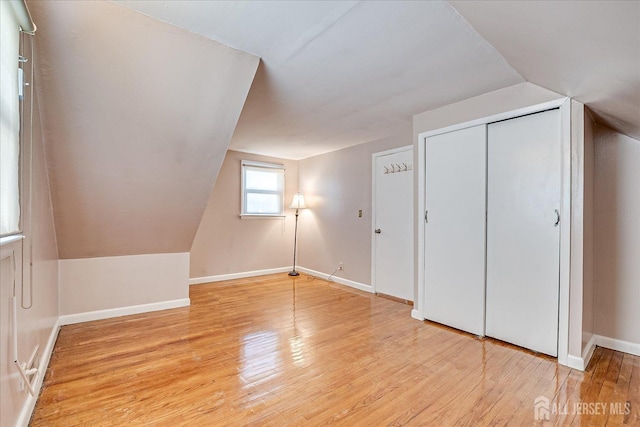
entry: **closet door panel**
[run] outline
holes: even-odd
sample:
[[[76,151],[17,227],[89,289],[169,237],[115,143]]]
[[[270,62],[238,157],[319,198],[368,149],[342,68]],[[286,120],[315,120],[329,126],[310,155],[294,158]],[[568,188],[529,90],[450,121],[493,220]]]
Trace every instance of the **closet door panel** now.
[[[486,335],[553,356],[557,356],[558,325],[559,251],[560,225],[559,220],[561,177],[561,120],[559,110],[552,110],[488,125],[487,254]]]
[[[486,153],[486,126],[482,125],[427,138],[426,143],[426,206],[428,213],[428,221],[425,228],[425,288],[424,315],[428,319],[478,335],[484,335],[485,277]]]

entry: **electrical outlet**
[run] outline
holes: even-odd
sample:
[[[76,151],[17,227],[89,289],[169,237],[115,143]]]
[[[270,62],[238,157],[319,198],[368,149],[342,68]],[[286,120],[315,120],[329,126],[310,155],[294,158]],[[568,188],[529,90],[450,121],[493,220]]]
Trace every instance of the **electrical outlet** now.
[[[343,269],[344,271],[344,265],[342,261],[341,263],[340,261],[338,270],[342,271]]]

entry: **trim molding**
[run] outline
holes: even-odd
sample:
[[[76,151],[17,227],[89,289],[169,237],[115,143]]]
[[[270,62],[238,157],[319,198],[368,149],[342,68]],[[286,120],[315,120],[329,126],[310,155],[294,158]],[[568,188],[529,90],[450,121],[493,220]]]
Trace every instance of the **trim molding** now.
[[[598,335],[594,335],[595,345],[606,348],[630,354],[637,356],[640,356],[640,343],[634,343],[622,340],[607,337]]]
[[[96,311],[65,315],[60,316],[59,321],[61,326],[91,321],[143,313],[163,310],[188,306],[190,306],[190,298],[179,299],[160,302],[109,309]]]
[[[26,237],[20,233],[19,235],[14,235],[0,238],[0,260],[3,260],[8,257],[12,255],[18,242],[21,242]]]
[[[583,360],[582,370],[586,369],[592,357],[596,347],[596,335],[592,335],[588,341],[582,355],[582,362]]]
[[[422,315],[420,309],[413,308],[411,312],[411,316],[412,318],[420,321],[424,321],[425,319]]]
[[[597,335],[592,335],[588,342],[581,356],[576,356],[569,354],[567,357],[567,366],[571,368],[583,371],[586,369],[590,361],[596,346]]]
[[[567,357],[567,366],[570,368],[582,371],[586,370],[585,369],[585,361],[586,360],[581,357],[576,356],[569,354]]]
[[[417,295],[414,296],[414,308],[411,314],[413,318],[422,321],[425,319],[424,307],[425,303],[425,266],[426,262],[425,249],[425,222],[422,218],[426,211],[426,134],[422,133],[418,135],[418,140],[414,142],[414,204],[416,211],[414,211],[414,231],[416,231],[414,238],[414,262],[418,264],[414,266],[414,289],[417,289]]]
[[[292,271],[291,270],[292,267],[279,267],[281,268],[276,268],[243,272],[219,275],[201,277],[191,278],[189,280],[189,285],[195,285],[205,283],[216,282],[228,280],[258,276],[279,273]],[[301,266],[296,268],[300,270]]]
[[[351,287],[362,291],[370,293],[374,293],[372,286],[339,277],[333,276],[332,281],[336,283]],[[331,275],[306,268],[302,267],[297,267],[298,271],[326,280],[328,280]]]
[[[211,276],[194,278],[189,279],[189,285],[193,285],[237,279],[273,274],[282,273],[291,271],[291,267],[282,267],[277,268],[251,271]],[[365,284],[334,276],[331,281],[360,290],[370,293],[374,293],[372,286]],[[328,281],[330,274],[323,273],[300,266],[296,266],[296,270]]]
[[[563,104],[571,98],[560,96],[558,98],[545,102],[524,107],[464,122],[428,131],[422,132],[419,135],[419,140],[429,137],[435,136],[440,134],[447,133],[474,126],[496,122],[543,111],[560,107]]]
[[[567,364],[570,368],[577,369],[583,371],[586,369],[593,355],[594,350],[597,346],[637,356],[640,356],[640,344],[593,334],[589,340],[581,356],[568,355]]]
[[[23,427],[27,427],[33,413],[40,391],[49,363],[61,325],[60,318],[58,318],[53,325],[49,338],[40,358],[38,369],[38,373],[34,389],[35,389],[36,395],[32,396],[27,392],[27,398],[20,412],[16,421],[16,426]]]

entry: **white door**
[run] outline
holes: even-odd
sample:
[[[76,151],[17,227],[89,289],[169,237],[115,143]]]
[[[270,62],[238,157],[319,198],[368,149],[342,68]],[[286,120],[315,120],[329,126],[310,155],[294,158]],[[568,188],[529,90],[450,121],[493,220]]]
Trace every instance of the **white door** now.
[[[384,153],[377,153],[373,155],[373,186],[374,192],[373,204],[372,279],[374,288],[376,292],[410,301],[414,301],[413,290],[413,152],[411,147]]]
[[[559,110],[551,110],[488,125],[487,252],[486,335],[553,356],[557,356],[558,326],[559,264],[561,160],[561,119]]]
[[[425,226],[425,288],[424,317],[477,335],[484,335],[485,282],[486,154],[486,125],[474,127],[426,138],[426,196],[427,222]]]

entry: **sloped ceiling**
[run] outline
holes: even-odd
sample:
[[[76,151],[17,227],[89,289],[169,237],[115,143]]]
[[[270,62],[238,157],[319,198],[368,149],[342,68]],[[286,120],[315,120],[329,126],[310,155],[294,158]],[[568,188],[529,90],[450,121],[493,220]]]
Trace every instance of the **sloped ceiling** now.
[[[29,1],[38,28],[37,86],[42,105],[59,252],[62,258],[189,251],[226,148],[297,160],[392,135],[411,125],[413,115],[494,90],[527,81],[584,102],[594,111],[599,121],[629,136],[640,138],[640,1],[481,1],[211,1],[120,0],[95,2]]]
[[[636,1],[426,1],[355,1],[329,2],[299,1],[172,1],[116,0],[119,4],[262,57],[265,67],[258,73],[231,144],[232,149],[291,158],[302,158],[393,134],[415,114],[496,89],[526,81],[584,102],[596,113],[598,121],[636,138],[640,136],[640,2]]]
[[[530,82],[581,101],[589,106],[599,121],[628,136],[640,139],[640,1],[450,1],[462,15],[488,42],[492,44],[517,72]]]
[[[173,26],[165,24],[109,2],[86,1],[70,2],[34,2],[28,4],[37,26],[36,86],[41,105],[58,248],[60,258],[75,258],[153,253],[188,252],[257,68],[259,58]]]
[[[164,21],[260,56],[264,65],[258,72],[230,146],[234,150],[294,159],[299,159],[396,134],[411,125],[414,114],[524,81],[488,43],[446,2],[431,1],[144,1],[121,0],[117,3]]]

